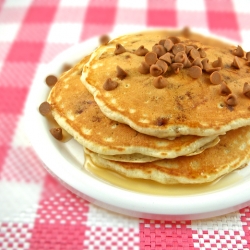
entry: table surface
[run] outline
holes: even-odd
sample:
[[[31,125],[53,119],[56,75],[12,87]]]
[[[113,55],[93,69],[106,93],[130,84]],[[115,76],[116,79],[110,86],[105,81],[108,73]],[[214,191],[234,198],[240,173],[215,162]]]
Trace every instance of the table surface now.
[[[163,1],[101,0],[0,0],[0,162],[0,249],[42,250],[67,249],[71,250],[86,249],[250,249],[250,206],[223,216],[203,220],[187,221],[148,220],[141,218],[133,218],[111,212],[96,206],[78,197],[66,189],[46,172],[31,146],[25,134],[23,113],[26,100],[31,84],[38,71],[58,54],[68,48],[91,37],[109,32],[123,29],[129,26],[141,28],[150,27],[182,27],[187,26],[209,32],[234,40],[250,51],[250,0],[244,0],[177,0]]]

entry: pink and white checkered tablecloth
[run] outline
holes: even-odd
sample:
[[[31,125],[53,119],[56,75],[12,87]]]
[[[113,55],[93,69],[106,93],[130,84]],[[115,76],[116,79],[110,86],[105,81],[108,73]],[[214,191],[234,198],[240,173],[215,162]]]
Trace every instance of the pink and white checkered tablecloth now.
[[[49,175],[33,150],[24,132],[24,118],[23,113],[26,100],[32,81],[40,69],[58,54],[67,48],[88,38],[108,32],[122,29],[126,25],[136,26],[140,28],[159,26],[166,27],[180,27],[187,26],[202,30],[206,29],[213,33],[235,40],[243,46],[250,46],[250,0],[244,0],[147,0],[19,0],[0,0],[0,249],[41,250],[111,249],[236,249],[250,249],[250,207],[222,216],[205,220],[185,221],[148,220],[141,218],[132,218],[110,212],[95,206],[71,193]]]

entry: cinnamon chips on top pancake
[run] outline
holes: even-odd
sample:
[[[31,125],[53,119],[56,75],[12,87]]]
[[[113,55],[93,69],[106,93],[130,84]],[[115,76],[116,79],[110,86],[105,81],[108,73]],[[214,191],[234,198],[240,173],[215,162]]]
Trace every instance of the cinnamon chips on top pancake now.
[[[159,31],[140,33],[123,36],[110,41],[107,45],[99,47],[93,52],[89,61],[84,67],[81,79],[83,83],[93,96],[103,113],[112,120],[127,124],[138,132],[162,138],[183,135],[189,135],[208,136],[216,134],[220,134],[239,127],[250,125],[249,98],[244,92],[244,85],[247,81],[250,85],[250,69],[244,57],[244,52],[240,54],[235,47],[210,38],[194,35],[188,38],[180,37],[175,40],[171,37],[169,32]],[[144,56],[137,53],[143,49],[150,51]],[[105,89],[104,84],[113,84],[112,89]],[[228,88],[228,92],[221,90],[223,83]]]

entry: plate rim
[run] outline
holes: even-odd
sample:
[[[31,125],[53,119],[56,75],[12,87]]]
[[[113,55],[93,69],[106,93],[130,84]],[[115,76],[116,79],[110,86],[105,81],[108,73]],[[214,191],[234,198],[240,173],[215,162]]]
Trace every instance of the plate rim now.
[[[151,195],[130,191],[102,182],[90,175],[86,175],[82,170],[71,166],[68,160],[61,157],[47,157],[48,150],[52,150],[48,153],[55,153],[58,148],[62,147],[61,142],[53,141],[49,136],[49,132],[44,126],[44,131],[42,131],[43,138],[38,134],[36,129],[40,122],[47,118],[42,117],[38,111],[38,107],[42,101],[38,101],[43,97],[36,95],[44,91],[49,91],[49,89],[43,81],[48,74],[53,74],[56,67],[59,71],[59,63],[65,59],[70,60],[79,60],[85,55],[99,45],[99,37],[94,37],[72,46],[59,54],[50,62],[46,65],[44,69],[37,73],[31,86],[26,102],[24,112],[24,117],[26,133],[36,153],[49,172],[60,180],[70,190],[91,202],[95,204],[113,211],[136,217],[152,218],[161,217],[165,218],[167,217],[185,219],[197,219],[220,215],[234,211],[250,204],[250,195],[248,191],[250,180],[245,180],[240,184],[215,192],[201,194],[181,196]],[[110,34],[110,37],[116,37],[118,32]],[[234,199],[227,199],[230,190],[230,197],[234,197]],[[219,37],[219,38],[228,42],[230,40]],[[79,50],[83,50],[83,54],[79,55]],[[117,197],[122,197],[117,204]],[[185,207],[181,206],[184,202]],[[30,122],[31,119],[36,122]],[[49,145],[45,146],[48,141]],[[217,38],[218,36],[211,35]]]

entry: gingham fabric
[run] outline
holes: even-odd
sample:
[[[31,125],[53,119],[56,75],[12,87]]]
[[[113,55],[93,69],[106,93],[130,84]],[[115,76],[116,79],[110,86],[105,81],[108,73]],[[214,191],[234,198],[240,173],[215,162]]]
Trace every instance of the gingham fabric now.
[[[24,132],[24,119],[23,114],[25,102],[32,82],[38,72],[59,53],[73,45],[93,36],[117,30],[122,30],[124,26],[135,26],[139,28],[152,27],[180,27],[187,26],[208,31],[235,40],[244,47],[250,47],[250,0],[244,0],[147,0],[87,0],[0,0],[0,250],[7,250],[50,250],[115,249],[175,249],[250,249],[250,208],[248,207],[230,214],[210,219],[193,221],[167,221],[149,220],[141,218],[132,218],[114,213],[95,206],[71,193],[55,180],[46,172],[31,146]]]

